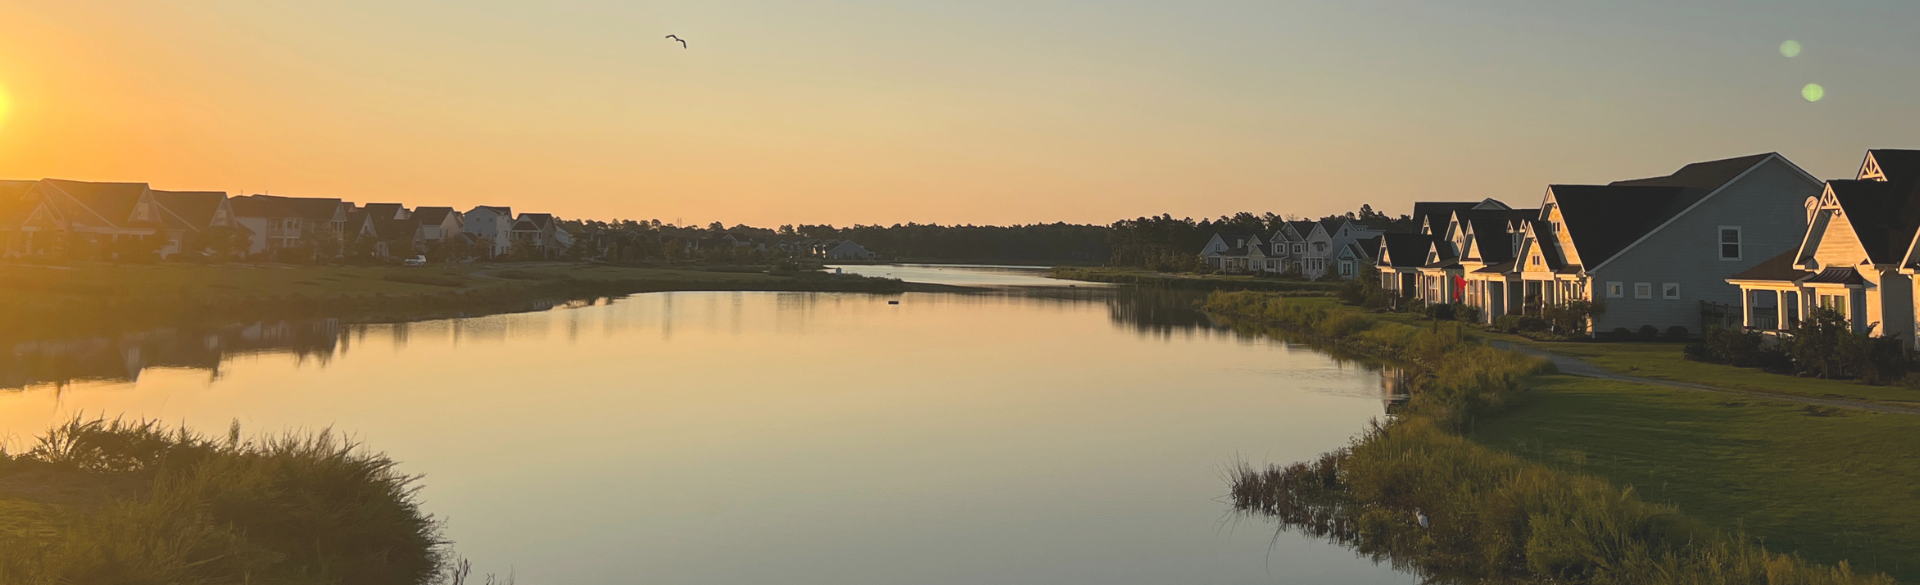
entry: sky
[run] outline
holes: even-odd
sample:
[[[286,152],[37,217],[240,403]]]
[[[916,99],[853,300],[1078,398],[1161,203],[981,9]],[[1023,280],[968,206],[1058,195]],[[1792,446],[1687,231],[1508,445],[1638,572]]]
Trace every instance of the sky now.
[[[568,217],[654,219],[684,224],[1101,223],[1144,215],[1210,217],[1245,210],[1315,217],[1360,206],[1405,214],[1413,201],[1497,198],[1518,205],[1536,204],[1548,184],[1599,182],[1665,174],[1688,162],[1778,151],[1819,178],[1851,178],[1866,148],[1920,148],[1920,77],[1910,74],[1920,55],[1920,3],[1909,0],[1694,1],[1426,0],[1140,2],[1127,0],[811,1],[457,0],[270,2],[251,0],[0,0],[0,104],[0,177],[147,182],[160,189],[202,189],[428,205],[506,205]],[[1817,103],[1802,96],[1809,82],[1825,88]],[[1779,49],[1789,39],[1803,47],[1792,59]]]

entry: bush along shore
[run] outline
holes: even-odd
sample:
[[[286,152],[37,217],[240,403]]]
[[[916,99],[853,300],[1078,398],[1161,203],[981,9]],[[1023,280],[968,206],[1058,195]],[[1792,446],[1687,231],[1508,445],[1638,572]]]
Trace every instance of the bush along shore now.
[[[0,340],[52,339],[186,325],[213,325],[264,319],[338,318],[350,322],[378,323],[540,310],[576,301],[653,292],[686,291],[791,291],[895,294],[908,291],[958,288],[906,283],[895,279],[805,272],[749,278],[725,278],[724,272],[682,271],[667,277],[627,278],[573,278],[564,272],[502,270],[486,279],[452,274],[397,271],[382,276],[385,281],[444,288],[401,293],[329,294],[325,293],[251,294],[246,290],[224,291],[218,294],[196,291],[167,294],[94,294],[59,290],[14,295],[0,305],[0,321],[8,324]]]
[[[329,431],[243,440],[237,422],[224,437],[213,438],[148,422],[74,419],[50,431],[22,453],[0,455],[0,584],[105,583],[185,583],[208,584],[280,583],[407,585],[463,580],[465,565],[452,559],[438,522],[418,508],[418,478],[400,472],[392,460]]]
[[[1288,529],[1327,538],[1379,560],[1441,580],[1497,582],[1520,581],[1610,584],[1680,583],[1892,584],[1891,577],[1855,573],[1846,563],[1826,567],[1770,551],[1738,533],[1717,528],[1594,477],[1558,470],[1474,443],[1462,436],[1476,418],[1492,416],[1524,397],[1528,379],[1551,371],[1541,360],[1491,348],[1462,333],[1458,325],[1417,326],[1374,319],[1361,310],[1322,299],[1290,299],[1270,294],[1240,292],[1211,294],[1205,308],[1244,331],[1285,332],[1346,351],[1402,361],[1411,371],[1412,398],[1387,424],[1375,424],[1345,447],[1311,462],[1261,468],[1240,464],[1232,475],[1231,498],[1237,511],[1276,518]]]

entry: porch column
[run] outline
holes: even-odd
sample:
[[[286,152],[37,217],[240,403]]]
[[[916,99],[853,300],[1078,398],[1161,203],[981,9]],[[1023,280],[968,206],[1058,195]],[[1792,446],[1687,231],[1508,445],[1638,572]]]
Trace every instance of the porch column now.
[[[1742,308],[1742,328],[1751,328],[1753,325],[1754,303],[1754,297],[1758,292],[1751,289],[1741,288]]]

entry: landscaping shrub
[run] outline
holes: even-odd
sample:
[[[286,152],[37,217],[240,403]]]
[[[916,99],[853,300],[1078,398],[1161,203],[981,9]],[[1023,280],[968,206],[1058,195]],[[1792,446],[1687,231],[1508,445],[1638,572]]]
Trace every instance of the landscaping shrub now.
[[[1606,308],[1605,303],[1579,300],[1541,307],[1541,316],[1550,326],[1550,330],[1564,337],[1572,338],[1588,332],[1592,321],[1605,314]]]
[[[1452,311],[1454,319],[1462,322],[1473,323],[1479,323],[1482,319],[1482,312],[1480,308],[1468,305],[1464,303],[1454,303],[1452,307]]]
[[[1494,318],[1494,328],[1507,333],[1543,332],[1549,328],[1549,324],[1542,318],[1529,315],[1515,315],[1509,314]]]
[[[1641,340],[1648,341],[1653,341],[1658,339],[1660,333],[1657,327],[1649,324],[1641,326],[1637,331],[1638,336]]]
[[[1818,308],[1811,311],[1782,343],[1782,350],[1792,357],[1796,371],[1825,378],[1853,378],[1871,384],[1884,384],[1903,379],[1912,366],[1904,351],[1904,343],[1899,336],[1873,337],[1871,328],[1864,332],[1856,333],[1844,315],[1830,309]]]
[[[1671,341],[1682,342],[1687,341],[1692,337],[1689,331],[1686,327],[1679,325],[1669,327],[1666,331],[1666,338]]]
[[[1455,305],[1451,304],[1429,304],[1424,307],[1425,312],[1424,316],[1429,319],[1436,320],[1453,320]]]

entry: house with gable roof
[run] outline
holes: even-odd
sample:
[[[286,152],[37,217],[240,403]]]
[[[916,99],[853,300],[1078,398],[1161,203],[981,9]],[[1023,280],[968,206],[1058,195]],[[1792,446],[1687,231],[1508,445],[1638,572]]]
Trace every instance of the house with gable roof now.
[[[1683,327],[1694,333],[1703,330],[1703,311],[1739,304],[1741,295],[1725,280],[1758,264],[1774,251],[1793,245],[1807,230],[1801,210],[1807,198],[1820,192],[1823,184],[1779,154],[1768,153],[1690,164],[1669,175],[1597,185],[1551,185],[1543,197],[1538,218],[1524,226],[1512,274],[1517,274],[1518,286],[1508,287],[1505,305],[1516,313],[1534,314],[1547,306],[1588,299],[1605,303],[1605,313],[1591,323],[1591,332],[1625,329]]]
[[[1920,229],[1920,150],[1869,149],[1855,179],[1826,181],[1817,197],[1807,198],[1800,213],[1807,225],[1799,244],[1725,280],[1739,289],[1739,325],[1756,331],[1775,332],[1791,329],[1813,309],[1833,310],[1848,318],[1856,332],[1905,337],[1911,345],[1916,340],[1914,278],[1920,271],[1920,250],[1915,250]]]
[[[351,204],[336,198],[311,198],[264,195],[245,195],[230,198],[230,205],[237,223],[251,230],[252,244],[249,250],[250,255],[268,254],[281,249],[296,249],[317,241],[331,240],[336,243],[344,242],[348,213],[352,208]]]
[[[160,250],[161,257],[165,258],[187,250],[201,235],[222,229],[237,229],[228,195],[224,192],[210,191],[172,191],[152,190],[151,194],[162,210],[166,242]]]
[[[486,244],[487,248],[485,256],[490,258],[508,255],[512,249],[514,216],[510,206],[477,206],[464,214],[462,229],[478,241]]]
[[[543,258],[554,258],[566,252],[572,243],[571,235],[559,226],[557,220],[551,214],[541,213],[521,213],[513,225],[511,234],[515,241],[531,248]]]
[[[1382,288],[1390,293],[1396,301],[1418,298],[1421,286],[1419,269],[1426,264],[1434,239],[1431,235],[1416,233],[1386,233],[1381,236],[1378,250],[1374,256]]]
[[[1225,272],[1247,272],[1263,268],[1265,264],[1265,255],[1261,250],[1265,245],[1258,234],[1238,234],[1216,233],[1203,248],[1199,255],[1209,268]],[[1250,256],[1250,250],[1259,257]]]

